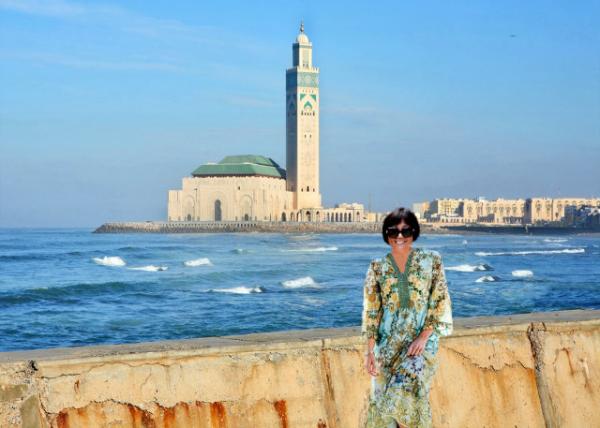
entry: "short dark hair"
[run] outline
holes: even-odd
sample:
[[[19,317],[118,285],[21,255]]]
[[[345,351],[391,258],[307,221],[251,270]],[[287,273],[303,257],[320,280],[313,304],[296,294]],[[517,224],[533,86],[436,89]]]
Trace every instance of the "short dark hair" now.
[[[389,244],[387,233],[387,228],[395,226],[403,221],[407,225],[413,229],[413,242],[417,240],[420,234],[420,226],[418,220],[416,216],[411,210],[401,207],[395,209],[386,216],[383,222],[382,231],[382,235],[385,242]]]

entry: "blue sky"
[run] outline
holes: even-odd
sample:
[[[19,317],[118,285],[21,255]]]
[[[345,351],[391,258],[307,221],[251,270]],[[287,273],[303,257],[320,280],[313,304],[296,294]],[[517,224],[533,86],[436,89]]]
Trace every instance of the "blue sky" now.
[[[440,197],[600,196],[600,2],[530,1],[333,2],[230,2],[164,1],[98,2],[0,0],[0,226],[96,226],[106,221],[165,219],[167,190],[179,188],[182,177],[204,162],[217,161],[229,154],[253,153],[269,156],[285,167],[285,69],[291,65],[291,46],[302,18],[314,49],[314,61],[321,71],[321,188],[324,204],[372,200],[372,209],[384,211],[399,205]]]

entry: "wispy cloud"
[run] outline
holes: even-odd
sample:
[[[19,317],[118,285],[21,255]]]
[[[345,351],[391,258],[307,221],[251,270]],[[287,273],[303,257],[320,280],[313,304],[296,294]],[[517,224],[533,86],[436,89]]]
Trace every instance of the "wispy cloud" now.
[[[60,0],[44,0],[40,1],[32,0],[0,0],[0,8],[27,14],[40,15],[66,18],[84,14],[85,12],[85,7]]]
[[[14,59],[28,61],[36,63],[57,65],[74,68],[114,71],[125,71],[129,70],[136,71],[140,70],[174,72],[183,70],[180,66],[166,62],[140,61],[111,61],[76,57],[61,55],[56,55],[41,53],[29,53],[31,54],[0,55],[0,58],[7,57]]]
[[[254,51],[265,48],[259,41],[248,40],[247,34],[243,37],[226,31],[217,27],[206,25],[189,25],[178,20],[172,19],[157,18],[138,13],[119,6],[108,4],[91,4],[71,2],[60,0],[0,0],[0,8],[6,10],[25,14],[45,16],[77,22],[93,23],[118,29],[120,31],[151,38],[160,38],[164,40],[183,40],[201,44],[207,44],[217,47],[227,46]]]

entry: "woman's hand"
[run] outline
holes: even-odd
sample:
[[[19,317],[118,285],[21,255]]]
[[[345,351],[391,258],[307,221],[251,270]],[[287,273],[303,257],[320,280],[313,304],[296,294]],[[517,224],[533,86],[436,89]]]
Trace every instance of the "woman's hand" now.
[[[419,335],[409,346],[407,353],[408,357],[414,356],[418,356],[422,354],[429,337],[432,333],[432,329],[424,329]]]
[[[377,363],[376,363],[374,354],[372,350],[371,350],[367,353],[366,357],[365,366],[368,373],[372,376],[376,376],[379,374],[377,368]]]

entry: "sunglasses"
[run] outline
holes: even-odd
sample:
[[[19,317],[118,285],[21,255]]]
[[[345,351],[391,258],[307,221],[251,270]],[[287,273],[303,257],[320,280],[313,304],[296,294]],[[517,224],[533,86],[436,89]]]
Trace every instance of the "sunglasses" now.
[[[388,227],[386,231],[387,236],[391,238],[396,238],[400,235],[402,235],[402,237],[407,238],[413,235],[413,229],[409,227],[399,229],[396,227]]]

